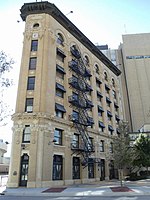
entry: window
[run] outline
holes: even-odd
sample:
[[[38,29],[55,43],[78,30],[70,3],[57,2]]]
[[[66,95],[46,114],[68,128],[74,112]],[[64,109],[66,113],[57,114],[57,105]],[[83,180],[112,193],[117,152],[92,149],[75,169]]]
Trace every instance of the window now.
[[[72,56],[73,56],[78,59],[82,57],[81,56],[77,46],[76,45],[72,45],[70,48],[70,50],[72,54]]]
[[[89,67],[89,60],[88,56],[85,56],[84,59],[85,65],[88,65]]]
[[[35,77],[28,77],[27,90],[34,90],[35,81]]]
[[[72,169],[73,173],[73,179],[80,179],[80,158],[76,157],[73,157],[73,171]]]
[[[98,105],[98,116],[102,117],[104,111],[102,107]]]
[[[33,113],[33,98],[28,98],[26,99],[25,112],[31,113],[32,111]]]
[[[103,122],[99,121],[99,130],[100,132],[104,132],[105,124],[104,126]]]
[[[56,117],[63,118],[64,116],[64,114],[66,111],[63,105],[56,103],[55,105],[55,109]]]
[[[99,73],[99,68],[97,64],[95,66],[95,70],[98,75]]]
[[[53,180],[62,180],[63,172],[63,159],[61,155],[54,155],[53,158]]]
[[[110,88],[108,87],[109,86],[105,84],[105,90],[108,95],[109,93]]]
[[[96,85],[99,89],[101,86],[101,82],[102,84],[101,79],[100,81],[97,77],[96,80]]]
[[[56,57],[59,61],[64,62],[64,59],[66,56],[63,51],[58,48],[57,47],[57,51],[56,54],[57,52],[57,57]]]
[[[110,106],[111,102],[112,103],[110,99],[107,97],[106,98],[106,103],[109,108]]]
[[[22,142],[25,143],[30,143],[30,138],[31,134],[30,125],[25,125],[25,127],[23,131],[23,135]]]
[[[30,58],[29,66],[29,70],[35,70],[36,69],[37,59],[36,57],[31,57],[33,58]]]
[[[56,65],[56,76],[60,78],[60,79],[64,79],[64,74],[66,74],[64,70],[64,68],[60,67],[62,66]]]
[[[114,99],[116,99],[116,93],[113,89],[112,92]]]
[[[112,79],[112,84],[114,88],[115,86],[115,82],[113,78]]]
[[[88,142],[88,149],[89,151],[93,151],[93,138],[89,137]]]
[[[108,77],[106,72],[104,72],[104,78],[107,82],[108,81]]]
[[[32,40],[31,43],[31,51],[37,51],[38,47],[38,40]]]
[[[116,123],[117,124],[119,124],[120,119],[118,115],[115,115]]]
[[[56,84],[56,96],[58,96],[62,98],[64,97],[64,94],[66,91],[63,85],[61,85],[57,83]]]
[[[113,131],[114,131],[113,127],[110,125],[108,125],[108,133],[109,135],[113,135]]]
[[[97,101],[101,102],[103,97],[103,96],[98,90],[97,92]]]
[[[63,130],[59,129],[55,129],[54,134],[54,140],[56,141],[55,144],[58,145],[62,145],[62,136]]]
[[[92,158],[89,158],[88,169],[88,178],[94,178],[94,162]]]
[[[110,111],[107,111],[107,115],[108,121],[111,121],[112,115]]]
[[[63,38],[61,34],[59,32],[57,35],[57,43],[63,46],[64,39]]]
[[[113,143],[111,141],[109,147],[109,152],[112,153],[113,153]]]
[[[39,27],[39,23],[35,23],[33,26],[33,28],[38,28]]]
[[[79,148],[79,135],[78,134],[74,134],[73,136],[72,143],[72,147],[75,148]]]
[[[114,102],[114,107],[116,112],[118,112],[118,110],[119,106],[115,103]]]
[[[100,152],[104,152],[104,140],[101,140],[99,146],[99,148]]]
[[[56,96],[63,98],[64,98],[64,92],[62,90],[56,89]]]
[[[72,120],[75,121],[79,121],[79,113],[75,111],[73,111],[72,116]]]

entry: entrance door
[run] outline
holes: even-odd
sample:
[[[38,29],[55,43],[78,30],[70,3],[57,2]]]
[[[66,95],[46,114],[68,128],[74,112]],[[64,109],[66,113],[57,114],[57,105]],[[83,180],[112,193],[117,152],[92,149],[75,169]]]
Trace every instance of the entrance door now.
[[[101,159],[101,175],[100,179],[101,181],[105,180],[105,160],[103,159]]]
[[[28,175],[28,171],[29,157],[27,154],[25,154],[21,157],[21,161],[20,176],[20,184],[18,185],[23,186],[27,186]]]

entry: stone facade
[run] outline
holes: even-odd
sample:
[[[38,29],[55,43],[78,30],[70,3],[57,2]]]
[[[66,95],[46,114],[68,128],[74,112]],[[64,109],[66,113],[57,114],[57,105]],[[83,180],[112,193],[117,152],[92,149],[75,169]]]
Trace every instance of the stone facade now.
[[[112,145],[112,138],[117,135],[117,129],[119,121],[122,117],[120,92],[118,75],[120,75],[120,70],[112,63],[82,34],[58,9],[55,5],[45,2],[36,2],[34,3],[24,4],[21,10],[21,14],[22,18],[25,22],[25,27],[23,47],[22,58],[16,105],[16,109],[12,119],[14,121],[11,159],[8,186],[11,187],[25,186],[30,187],[44,187],[77,183],[82,183],[113,178],[115,174],[113,166]],[[74,124],[70,119],[73,109],[71,105],[68,101],[68,97],[72,95],[74,90],[69,83],[70,78],[76,75],[70,68],[69,63],[73,58],[70,49],[74,44],[78,49],[92,76],[86,82],[91,86],[92,90],[86,93],[88,98],[95,106],[87,111],[89,116],[93,119],[94,123],[91,127],[88,127],[88,133],[91,139],[95,149],[89,158],[95,158],[100,161],[88,164],[86,167],[82,166],[82,152],[75,152],[72,148],[73,141],[77,143],[82,140],[80,134],[77,134]]]

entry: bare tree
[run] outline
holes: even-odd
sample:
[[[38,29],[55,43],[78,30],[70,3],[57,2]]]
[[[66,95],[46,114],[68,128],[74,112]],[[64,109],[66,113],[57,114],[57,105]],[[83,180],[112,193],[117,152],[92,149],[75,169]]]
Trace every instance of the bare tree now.
[[[11,70],[14,63],[13,59],[9,58],[8,57],[5,53],[6,52],[1,51],[0,54],[0,126],[6,125],[4,124],[7,122],[4,122],[6,118],[10,115],[10,111],[9,106],[6,102],[6,98],[4,98],[4,94],[5,90],[11,86],[12,84],[12,79],[8,78],[10,76],[8,75],[10,71]]]

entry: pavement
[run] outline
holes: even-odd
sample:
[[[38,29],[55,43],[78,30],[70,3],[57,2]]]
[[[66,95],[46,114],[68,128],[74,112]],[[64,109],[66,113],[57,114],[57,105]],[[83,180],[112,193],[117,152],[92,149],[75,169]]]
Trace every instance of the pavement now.
[[[120,181],[116,180],[95,182],[87,184],[77,184],[66,186],[61,186],[46,188],[25,188],[21,187],[17,188],[6,188],[6,186],[0,189],[1,195],[16,196],[58,196],[67,196],[65,197],[72,196],[129,196],[146,195],[150,195],[150,179],[144,179],[146,180],[132,181],[124,181],[123,183],[123,187],[120,191]]]

